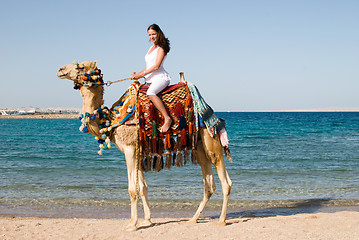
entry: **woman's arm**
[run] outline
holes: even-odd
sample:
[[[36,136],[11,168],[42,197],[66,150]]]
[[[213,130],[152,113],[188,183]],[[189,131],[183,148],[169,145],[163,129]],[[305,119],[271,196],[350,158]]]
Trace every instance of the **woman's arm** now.
[[[146,68],[140,72],[136,73],[137,72],[132,73],[132,77],[133,79],[137,79],[141,78],[145,76],[145,71],[146,73],[146,75],[155,71],[159,69],[163,61],[166,54],[165,53],[163,49],[164,48],[159,47],[157,54],[156,61],[155,65],[146,70]]]

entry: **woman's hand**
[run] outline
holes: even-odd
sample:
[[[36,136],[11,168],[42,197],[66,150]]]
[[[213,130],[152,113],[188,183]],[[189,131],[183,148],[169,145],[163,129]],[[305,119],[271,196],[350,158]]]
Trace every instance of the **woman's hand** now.
[[[136,80],[140,78],[136,72],[134,72],[131,74],[131,78],[134,80]]]

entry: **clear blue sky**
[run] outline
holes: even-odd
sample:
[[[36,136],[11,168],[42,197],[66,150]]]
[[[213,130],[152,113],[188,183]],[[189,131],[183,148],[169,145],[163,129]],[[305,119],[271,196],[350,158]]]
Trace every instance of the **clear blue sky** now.
[[[151,23],[158,23],[171,42],[171,49],[164,66],[172,77],[172,83],[177,82],[181,71],[185,72],[186,79],[196,84],[205,99],[216,111],[277,110],[340,107],[359,107],[359,66],[359,0],[309,0],[293,1],[289,0],[215,1],[135,1],[126,0],[116,1],[50,1],[0,0],[0,70],[1,74],[0,107],[82,107],[80,93],[72,89],[73,85],[69,80],[57,79],[56,74],[59,67],[74,61],[97,60],[106,81],[129,77],[131,72],[141,70],[145,67],[144,56],[150,45],[146,30]],[[105,87],[105,105],[111,106],[122,94],[130,82]]]

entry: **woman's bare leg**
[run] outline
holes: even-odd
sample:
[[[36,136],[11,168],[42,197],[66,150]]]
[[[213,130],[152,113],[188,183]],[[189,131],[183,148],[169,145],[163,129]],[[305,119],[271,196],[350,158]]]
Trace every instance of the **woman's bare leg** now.
[[[148,95],[149,98],[156,107],[161,113],[164,117],[164,123],[160,130],[161,133],[167,132],[171,125],[172,121],[172,120],[167,112],[167,111],[161,99],[156,95]]]

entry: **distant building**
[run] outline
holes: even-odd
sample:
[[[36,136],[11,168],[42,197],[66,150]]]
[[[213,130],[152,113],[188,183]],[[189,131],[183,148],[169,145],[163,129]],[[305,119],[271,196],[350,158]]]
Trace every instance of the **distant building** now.
[[[8,115],[8,113],[4,110],[0,110],[1,115]]]

